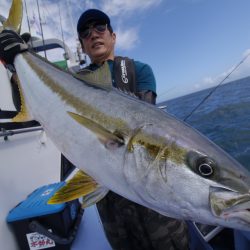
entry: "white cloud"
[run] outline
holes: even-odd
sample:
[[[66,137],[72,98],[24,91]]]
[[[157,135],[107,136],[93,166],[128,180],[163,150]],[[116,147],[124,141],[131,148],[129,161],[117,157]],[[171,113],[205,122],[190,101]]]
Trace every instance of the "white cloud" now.
[[[116,31],[117,39],[116,44],[116,48],[123,50],[128,50],[133,48],[137,45],[139,41],[138,32],[136,28],[129,28],[131,29],[123,30],[125,29],[120,29]]]
[[[0,1],[0,14],[6,18],[7,18],[9,11],[9,10],[11,3],[10,1]]]
[[[137,46],[139,42],[139,23],[136,23],[137,27],[128,27],[128,23],[127,20],[133,15],[138,15],[138,12],[143,12],[150,8],[158,6],[163,0],[125,0],[127,1],[121,0],[102,0],[100,5],[100,9],[101,9],[111,17],[113,17],[112,26],[115,24],[116,31],[117,37],[117,41],[116,48],[123,50],[130,50]]]
[[[142,11],[151,7],[156,6],[160,4],[162,0],[125,0],[127,1],[121,0],[103,0],[101,4],[101,9],[102,7],[103,11],[107,13],[111,16],[118,16],[133,12],[139,13],[138,12],[138,11]]]
[[[77,40],[76,25],[77,21],[82,12],[90,8],[97,8],[101,9],[109,15],[113,16],[112,25],[115,26],[115,31],[117,35],[117,41],[116,48],[120,50],[130,50],[138,45],[139,41],[139,23],[134,26],[129,26],[127,22],[130,15],[138,15],[138,11],[142,12],[159,5],[163,0],[102,0],[98,1],[88,0],[83,1],[75,0],[57,1],[45,0],[39,1],[41,17],[47,22],[43,26],[44,39],[55,38],[62,40],[62,34],[60,26],[59,9],[58,10],[59,3],[61,12],[63,33],[66,44],[74,51],[76,50],[76,38]],[[31,34],[38,37],[37,33],[39,30],[39,20],[37,6],[34,0],[26,0],[28,11],[29,20],[30,22],[35,14],[37,25],[33,25],[31,28]],[[3,0],[0,4],[0,14],[7,16],[11,4],[11,0]],[[29,32],[25,10],[24,15],[22,28],[22,32]]]
[[[246,77],[250,75],[250,49],[248,49],[243,53],[242,58],[242,60],[227,70],[216,76],[209,76],[205,77],[198,83],[194,84],[193,89],[192,91],[196,91],[218,85],[219,84],[223,81],[223,83],[229,82],[232,81]]]
[[[250,74],[250,50],[248,50],[248,56],[245,61],[241,64],[240,65],[230,76],[228,80],[230,80],[230,81],[238,79],[249,76]]]
[[[243,53],[243,57],[248,57],[250,53],[250,49],[248,49]]]

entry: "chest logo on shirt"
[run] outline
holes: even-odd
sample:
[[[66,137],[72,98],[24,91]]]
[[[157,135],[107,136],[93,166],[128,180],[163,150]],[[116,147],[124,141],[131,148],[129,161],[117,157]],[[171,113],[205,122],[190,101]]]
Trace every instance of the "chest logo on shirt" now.
[[[128,83],[127,72],[125,60],[121,60],[121,78],[123,82],[123,83],[127,84]]]

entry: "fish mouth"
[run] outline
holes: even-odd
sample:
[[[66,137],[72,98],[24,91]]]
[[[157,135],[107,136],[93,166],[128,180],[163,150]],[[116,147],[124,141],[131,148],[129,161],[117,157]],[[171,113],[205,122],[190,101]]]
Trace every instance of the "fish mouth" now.
[[[237,220],[238,223],[250,226],[250,193],[245,193],[243,194],[226,188],[216,187],[210,187],[210,192],[209,197],[211,210],[213,214],[217,217],[223,218],[226,221],[233,220]]]

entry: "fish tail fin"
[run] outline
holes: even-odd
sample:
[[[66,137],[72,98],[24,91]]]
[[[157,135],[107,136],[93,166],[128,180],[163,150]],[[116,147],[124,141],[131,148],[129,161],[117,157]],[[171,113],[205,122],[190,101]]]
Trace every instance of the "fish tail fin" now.
[[[23,15],[23,7],[22,0],[13,0],[12,3],[11,7],[9,11],[9,15],[7,19],[4,22],[2,27],[0,27],[0,32],[4,29],[10,29],[18,33],[20,33],[22,21]]]

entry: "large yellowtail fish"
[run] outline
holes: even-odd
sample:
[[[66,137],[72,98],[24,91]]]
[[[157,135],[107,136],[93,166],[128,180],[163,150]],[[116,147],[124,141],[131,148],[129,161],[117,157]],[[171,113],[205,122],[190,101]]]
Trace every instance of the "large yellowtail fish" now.
[[[20,82],[20,90],[23,95],[21,116],[17,116],[15,120],[29,118],[37,120],[62,153],[80,169],[84,171],[79,179],[80,185],[84,191],[86,204],[91,204],[102,197],[109,189],[131,200],[168,216],[181,219],[245,230],[250,230],[250,175],[242,166],[216,145],[191,127],[155,107],[120,92],[112,87],[109,70],[106,64],[94,73],[87,74],[84,79],[79,79],[75,76],[56,67],[29,51],[16,56],[14,63]],[[13,16],[21,17],[21,1],[15,0],[12,6],[6,27],[17,31],[20,25]],[[83,177],[87,181],[80,181]]]

